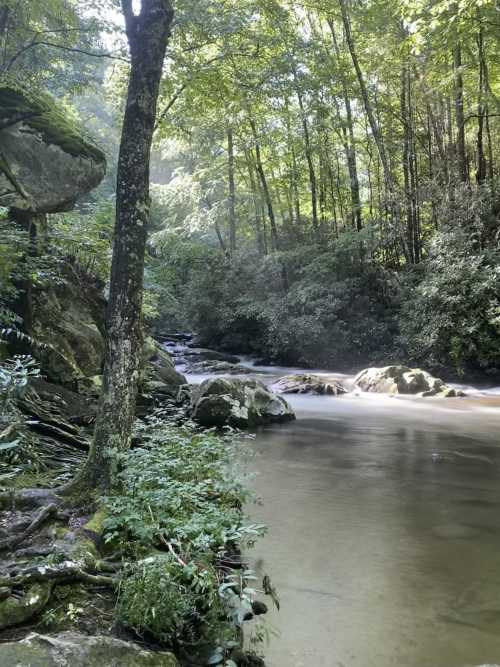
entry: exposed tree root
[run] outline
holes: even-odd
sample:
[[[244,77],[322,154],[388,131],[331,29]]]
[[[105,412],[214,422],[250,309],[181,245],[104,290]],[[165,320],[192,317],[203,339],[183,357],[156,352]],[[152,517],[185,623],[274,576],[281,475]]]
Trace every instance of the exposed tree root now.
[[[0,551],[7,549],[11,549],[20,544],[29,536],[48,519],[57,513],[57,504],[52,503],[47,506],[41,508],[27,528],[19,534],[0,541]]]
[[[52,582],[53,583],[64,583],[81,582],[95,586],[115,587],[117,579],[111,576],[94,574],[86,570],[79,561],[66,561],[56,565],[49,565],[45,564],[28,567],[12,576],[6,576],[0,577],[0,586],[12,588],[22,586],[29,586],[34,583]]]

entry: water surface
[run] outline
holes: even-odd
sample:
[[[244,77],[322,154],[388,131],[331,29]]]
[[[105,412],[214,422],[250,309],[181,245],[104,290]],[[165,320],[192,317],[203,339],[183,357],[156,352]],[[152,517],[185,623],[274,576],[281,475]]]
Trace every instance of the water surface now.
[[[250,509],[254,519],[268,524],[269,532],[253,552],[254,566],[261,574],[269,573],[281,597],[281,611],[272,611],[267,617],[278,633],[266,650],[268,667],[460,667],[500,661],[500,390],[469,390],[468,399],[411,398],[369,394],[350,394],[340,397],[287,396],[298,414],[296,422],[262,428],[251,445],[257,454],[250,467],[258,473],[252,483],[263,504]],[[268,382],[291,370],[260,367],[261,378]],[[353,378],[325,373],[351,386]]]

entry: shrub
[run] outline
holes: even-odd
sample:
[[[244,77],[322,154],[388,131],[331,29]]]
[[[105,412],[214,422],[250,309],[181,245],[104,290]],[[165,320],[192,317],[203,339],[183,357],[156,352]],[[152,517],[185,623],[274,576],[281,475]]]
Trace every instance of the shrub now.
[[[442,366],[454,368],[459,374],[469,371],[494,369],[500,367],[500,252],[495,248],[481,245],[474,230],[455,226],[447,228],[435,237],[428,258],[408,276],[402,300],[400,323],[402,344],[410,357],[431,367]]]

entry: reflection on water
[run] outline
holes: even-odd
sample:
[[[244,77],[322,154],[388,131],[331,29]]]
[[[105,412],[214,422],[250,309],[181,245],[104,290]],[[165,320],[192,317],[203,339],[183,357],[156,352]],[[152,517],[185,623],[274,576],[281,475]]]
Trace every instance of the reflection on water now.
[[[268,667],[462,667],[500,661],[500,388],[461,387],[470,395],[462,399],[418,398],[352,393],[339,397],[287,396],[297,413],[298,421],[260,429],[252,445],[258,454],[251,465],[258,473],[252,484],[264,503],[250,509],[254,519],[268,524],[270,533],[256,546],[254,568],[271,576],[281,596],[281,612],[271,611],[268,618],[279,633],[266,650]],[[255,367],[255,375],[267,383],[298,369]],[[319,371],[351,389],[353,377]],[[188,376],[189,382],[199,382],[207,376]]]
[[[267,650],[269,667],[459,667],[500,661],[500,396],[477,394],[467,399],[418,399],[368,395],[336,397],[291,396],[298,418],[296,422],[259,430],[254,446],[259,455],[251,465],[259,472],[253,484],[264,503],[251,511],[271,529],[255,550],[258,570],[271,573],[281,596],[281,612],[271,612],[270,620],[280,633]]]

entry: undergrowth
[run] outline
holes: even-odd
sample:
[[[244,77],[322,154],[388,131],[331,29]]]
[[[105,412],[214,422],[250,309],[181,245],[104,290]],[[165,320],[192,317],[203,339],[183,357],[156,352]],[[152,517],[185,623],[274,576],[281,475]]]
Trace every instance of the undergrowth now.
[[[190,424],[175,427],[157,416],[140,426],[137,435],[142,445],[125,454],[120,477],[120,492],[105,499],[105,540],[131,562],[125,569],[121,581],[117,605],[117,620],[141,636],[177,648],[181,645],[191,647],[207,643],[216,648],[223,662],[238,639],[242,622],[251,616],[252,603],[257,591],[249,585],[255,578],[252,572],[242,569],[240,549],[250,547],[264,531],[264,526],[247,523],[242,507],[251,497],[236,463],[238,435],[221,436],[212,431],[201,431]],[[237,577],[233,565],[240,568]]]

